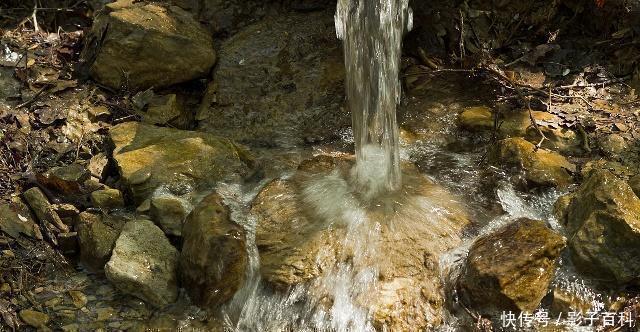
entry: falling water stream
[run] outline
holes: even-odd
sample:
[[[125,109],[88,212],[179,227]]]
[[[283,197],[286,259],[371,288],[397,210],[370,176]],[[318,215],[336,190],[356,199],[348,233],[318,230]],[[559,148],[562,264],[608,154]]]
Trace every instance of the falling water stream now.
[[[401,176],[399,156],[399,131],[396,114],[396,105],[400,102],[401,90],[399,75],[403,32],[412,29],[412,14],[407,0],[338,0],[335,18],[337,37],[343,40],[348,105],[352,115],[352,123],[357,161],[353,176],[356,182],[371,195],[379,192],[399,190],[401,184]]]

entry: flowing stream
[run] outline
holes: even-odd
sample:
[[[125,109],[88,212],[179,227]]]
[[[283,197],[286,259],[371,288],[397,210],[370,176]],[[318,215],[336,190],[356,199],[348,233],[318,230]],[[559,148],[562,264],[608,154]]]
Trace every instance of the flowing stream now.
[[[348,176],[337,172],[308,181],[297,199],[316,214],[317,222],[346,228],[345,237],[335,239],[341,248],[349,248],[353,255],[351,260],[326,269],[313,281],[293,287],[286,292],[275,292],[260,276],[260,257],[256,243],[256,218],[250,211],[252,202],[262,187],[274,178],[286,178],[293,175],[294,169],[279,168],[259,185],[248,188],[235,184],[223,184],[217,189],[231,208],[233,219],[246,228],[250,261],[247,281],[231,302],[222,309],[225,328],[230,331],[376,331],[371,307],[380,288],[381,273],[376,259],[385,255],[378,239],[385,230],[412,233],[410,219],[425,219],[434,226],[441,221],[442,208],[431,198],[407,195],[410,178],[403,184],[402,161],[411,161],[429,173],[428,177],[457,196],[457,200],[471,211],[475,229],[465,236],[461,244],[438,259],[442,269],[440,283],[450,285],[476,235],[488,233],[519,216],[552,221],[552,205],[560,193],[548,192],[526,196],[519,193],[505,179],[500,186],[489,188],[482,182],[487,170],[479,168],[482,153],[478,151],[451,151],[442,142],[442,137],[457,139],[453,117],[459,104],[444,105],[446,115],[420,115],[437,125],[440,136],[402,145],[396,109],[401,100],[400,61],[403,34],[412,28],[412,14],[407,0],[339,0],[335,16],[337,37],[343,40],[348,106],[352,114],[352,133],[345,135],[344,141],[354,140],[356,162]],[[564,268],[556,283],[568,285],[595,299],[589,287],[582,286],[571,271]],[[441,331],[456,331],[469,323],[445,312]],[[287,151],[289,155],[299,153],[298,160],[312,155],[325,154],[326,150],[316,147],[314,151]],[[370,210],[383,205],[392,207],[372,216]],[[276,166],[273,154],[264,158]],[[498,205],[498,213],[487,205]]]

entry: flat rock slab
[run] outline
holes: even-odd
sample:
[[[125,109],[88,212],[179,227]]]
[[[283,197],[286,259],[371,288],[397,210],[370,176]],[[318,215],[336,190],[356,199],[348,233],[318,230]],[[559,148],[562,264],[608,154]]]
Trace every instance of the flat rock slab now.
[[[178,252],[170,243],[161,229],[148,220],[134,220],[125,224],[116,243],[110,260],[105,266],[105,272],[106,276],[114,286],[123,292],[137,297],[157,307],[162,307],[177,300],[178,291],[177,282]]]

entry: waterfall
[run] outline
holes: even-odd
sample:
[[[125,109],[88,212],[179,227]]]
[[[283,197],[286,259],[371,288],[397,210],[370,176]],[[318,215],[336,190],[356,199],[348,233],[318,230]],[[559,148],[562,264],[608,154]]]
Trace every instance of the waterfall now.
[[[398,190],[401,185],[401,174],[399,162],[399,130],[396,117],[396,105],[400,102],[401,90],[399,76],[402,39],[404,32],[412,29],[412,14],[407,0],[339,0],[335,16],[336,31],[338,38],[343,40],[346,75],[346,90],[349,109],[352,113],[352,122],[357,163],[352,172],[353,180],[366,196],[373,196],[378,193]]]

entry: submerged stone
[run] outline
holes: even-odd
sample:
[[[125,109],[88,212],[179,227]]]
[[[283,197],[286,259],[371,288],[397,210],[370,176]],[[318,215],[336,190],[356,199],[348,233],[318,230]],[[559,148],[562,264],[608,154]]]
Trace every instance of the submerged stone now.
[[[107,5],[95,18],[91,31],[86,40],[82,56],[92,77],[97,81],[114,89],[125,88],[136,91],[156,87],[164,87],[202,77],[208,74],[216,59],[212,38],[208,31],[188,13],[178,7],[155,3],[137,2],[126,0],[121,0]]]
[[[110,135],[115,147],[113,155],[124,183],[132,193],[135,204],[139,204],[150,196],[160,186],[187,182],[188,186],[212,186],[219,180],[231,177],[237,180],[249,175],[254,163],[253,157],[245,148],[228,139],[218,137],[210,134],[159,127],[135,122],[127,122],[111,128]]]
[[[550,229],[541,221],[526,219],[520,219],[490,234],[477,239],[470,249],[459,283],[464,300],[482,313],[492,315],[499,315],[503,311],[524,311],[531,312],[538,307],[542,299],[548,292],[548,288],[555,274],[558,259],[562,250],[565,246],[565,238]]]
[[[224,204],[219,194],[213,193],[204,198],[194,209],[188,217],[183,229],[183,244],[180,265],[182,282],[190,296],[197,304],[209,307],[215,307],[228,301],[244,283],[248,260],[247,250],[245,246],[245,230],[231,219],[229,208]]]
[[[108,280],[118,289],[124,293],[135,296],[157,307],[163,307],[177,299],[178,293],[177,280],[178,252],[170,243],[161,229],[148,220],[133,220],[125,224],[116,242],[111,258],[105,266],[105,273]]]
[[[638,284],[638,277],[640,273],[640,201],[628,184],[618,178],[607,170],[595,170],[573,195],[570,203],[566,209],[563,221],[566,225],[569,235],[569,243],[572,261],[580,271],[595,276],[611,285],[622,286],[630,284]]]
[[[296,285],[308,284],[311,297],[329,301],[339,295],[329,286],[336,275],[376,270],[375,287],[363,281],[352,281],[366,290],[354,295],[356,304],[371,312],[375,328],[395,330],[413,330],[441,324],[443,299],[437,256],[461,243],[460,232],[469,223],[464,210],[446,191],[418,173],[412,166],[404,165],[405,188],[392,201],[402,202],[396,206],[390,201],[361,205],[359,193],[350,191],[348,181],[352,161],[325,156],[318,156],[301,164],[297,173],[290,178],[274,180],[261,191],[252,204],[252,213],[257,216],[256,241],[259,253],[263,280],[281,291],[285,291]],[[386,209],[396,209],[395,214]]]
[[[538,186],[566,187],[573,182],[572,173],[576,173],[576,166],[568,161],[566,158],[556,153],[542,149],[536,149],[536,146],[522,138],[508,138],[498,142],[497,146],[493,148],[491,155],[491,162],[517,168],[523,172],[527,182],[533,185]]]
[[[40,329],[47,329],[46,324],[48,324],[50,317],[46,314],[42,312],[29,309],[19,311],[19,315],[20,319],[30,326]]]

